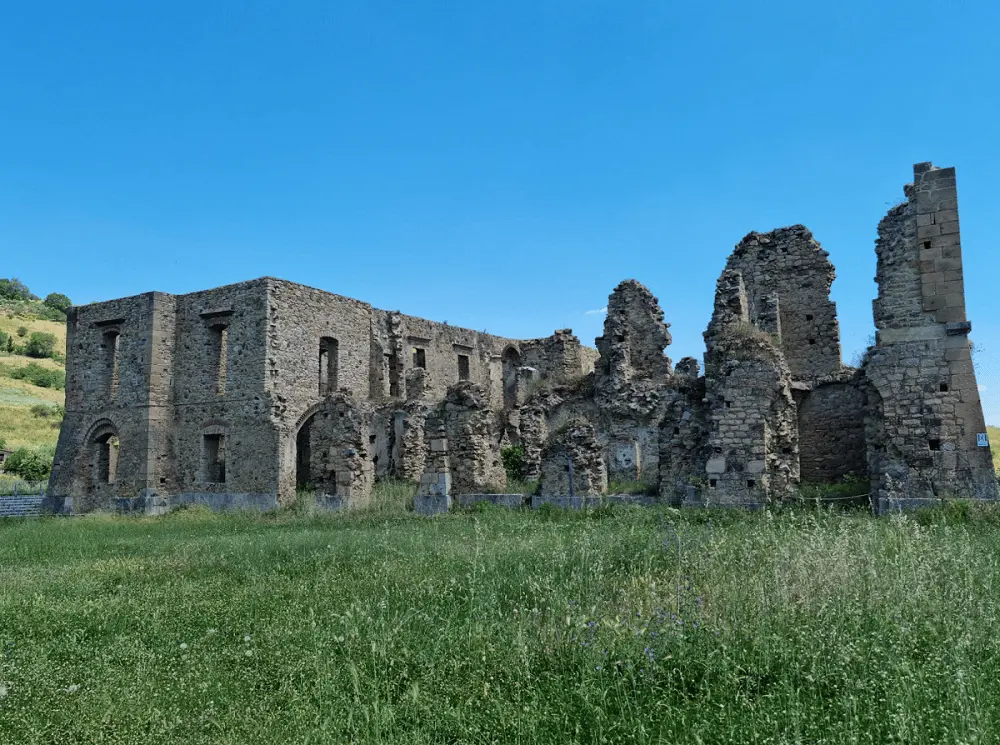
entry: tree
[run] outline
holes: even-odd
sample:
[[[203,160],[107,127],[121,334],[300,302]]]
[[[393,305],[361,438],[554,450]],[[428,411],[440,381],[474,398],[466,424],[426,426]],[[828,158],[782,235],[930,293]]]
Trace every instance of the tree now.
[[[29,288],[16,278],[0,279],[0,298],[18,301],[24,301],[37,300],[38,298],[30,292]]]
[[[24,352],[27,356],[35,358],[47,358],[52,357],[55,351],[56,339],[54,335],[42,332],[32,332],[27,342],[24,346]]]
[[[65,313],[72,304],[72,302],[68,296],[60,293],[50,293],[43,301],[45,305]]]

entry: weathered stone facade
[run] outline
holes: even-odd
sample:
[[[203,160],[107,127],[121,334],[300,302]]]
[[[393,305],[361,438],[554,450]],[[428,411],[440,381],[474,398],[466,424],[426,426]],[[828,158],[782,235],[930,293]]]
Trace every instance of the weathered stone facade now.
[[[365,504],[378,477],[416,480],[431,512],[448,505],[451,494],[475,495],[505,487],[500,448],[511,443],[524,447],[527,478],[540,481],[538,499],[561,499],[569,489],[568,461],[573,460],[575,494],[593,500],[609,489],[673,504],[757,506],[792,497],[800,484],[866,479],[880,509],[951,496],[996,499],[997,486],[988,448],[978,447],[976,435],[985,430],[968,339],[954,170],[918,164],[904,203],[890,210],[877,229],[876,341],[859,370],[842,365],[836,308],[829,295],[835,272],[826,252],[803,225],[747,235],[737,244],[717,283],[713,316],[705,331],[705,374],[692,357],[673,366],[665,351],[672,339],[657,298],[635,279],[621,282],[611,294],[603,333],[591,350],[565,328],[544,339],[514,340],[437,323],[269,277],[182,296],[155,292],[69,310],[66,412],[47,499],[48,508],[79,511],[111,507],[160,511],[183,502],[265,507],[294,500],[297,490],[311,490],[332,506]]]

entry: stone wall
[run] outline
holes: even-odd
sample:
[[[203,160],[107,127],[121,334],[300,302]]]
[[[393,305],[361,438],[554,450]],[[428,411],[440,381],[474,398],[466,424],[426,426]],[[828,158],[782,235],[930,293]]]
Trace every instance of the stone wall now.
[[[581,420],[572,420],[551,434],[543,450],[541,458],[539,493],[544,496],[570,496],[570,461],[573,469],[573,494],[577,496],[596,496],[606,493],[608,486],[608,477],[605,465],[603,449],[597,438],[597,432],[591,423]]]
[[[800,473],[802,482],[815,484],[834,483],[849,475],[864,480],[868,475],[864,421],[866,397],[852,376],[842,381],[829,382],[797,395],[800,460]]]
[[[708,408],[706,419],[708,460],[706,464],[707,487],[702,496],[705,503],[732,506],[756,506],[783,497],[799,481],[798,438],[795,403],[792,395],[791,374],[782,353],[772,336],[753,325],[748,314],[749,304],[741,274],[728,267],[718,281],[714,315],[705,334],[707,348],[705,402]]]
[[[794,379],[806,380],[837,372],[841,365],[841,351],[836,307],[829,297],[835,271],[828,255],[805,226],[797,225],[762,233],[750,232],[735,248],[725,268],[741,273],[746,290],[749,318],[759,328],[778,337],[781,349]]]
[[[883,503],[945,497],[997,498],[997,487],[989,449],[977,447],[976,433],[986,432],[968,336],[972,326],[966,319],[955,172],[953,168],[938,169],[925,162],[914,167],[914,182],[905,188],[906,201],[890,210],[879,226],[876,244],[878,297],[872,304],[877,331],[875,348],[870,351],[862,370],[870,404],[867,431],[869,464],[873,491]]]

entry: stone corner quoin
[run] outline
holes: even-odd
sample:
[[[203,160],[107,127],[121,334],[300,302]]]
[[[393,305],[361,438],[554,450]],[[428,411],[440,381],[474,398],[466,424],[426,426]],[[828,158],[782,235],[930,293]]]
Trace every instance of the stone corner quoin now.
[[[619,283],[610,296],[603,334],[590,349],[566,328],[541,339],[511,339],[422,319],[287,281],[267,277],[181,296],[157,292],[71,308],[68,314],[66,411],[44,508],[63,513],[112,508],[156,513],[187,502],[220,508],[267,508],[293,501],[300,490],[314,491],[318,503],[335,508],[365,505],[376,479],[392,477],[418,483],[421,503],[450,504],[453,496],[503,493],[507,482],[499,451],[507,444],[524,446],[526,478],[540,481],[538,498],[597,500],[624,481],[643,488],[642,503],[755,507],[789,498],[801,483],[832,483],[850,476],[869,483],[872,502],[880,511],[948,498],[998,499],[990,452],[976,438],[986,431],[971,354],[965,300],[955,170],[925,163],[914,166],[914,181],[879,224],[876,244],[878,297],[872,303],[877,336],[859,369],[843,365],[836,305],[829,298],[835,271],[826,251],[802,224],[745,236],[734,248],[717,282],[714,309],[705,333],[704,371],[692,357],[673,363],[664,351],[672,340],[658,300],[636,279]]]

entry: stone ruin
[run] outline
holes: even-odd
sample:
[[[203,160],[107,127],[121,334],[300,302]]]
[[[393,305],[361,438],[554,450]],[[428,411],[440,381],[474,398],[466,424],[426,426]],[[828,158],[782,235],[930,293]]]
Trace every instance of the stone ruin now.
[[[523,446],[528,479],[539,481],[539,497],[562,497],[572,493],[593,500],[624,483],[671,505],[758,506],[790,498],[802,484],[825,484],[851,477],[868,484],[878,511],[945,498],[998,499],[990,452],[976,436],[986,432],[973,365],[965,306],[955,170],[924,163],[914,167],[914,181],[878,226],[874,343],[858,369],[842,363],[836,307],[829,297],[835,267],[809,230],[800,225],[745,236],[735,247],[717,283],[713,313],[705,333],[704,371],[693,357],[673,364],[664,351],[672,339],[658,300],[635,279],[618,284],[609,299],[604,331],[592,350],[565,328],[544,339],[516,340],[428,321],[271,277],[179,296],[157,292],[74,308],[68,313],[66,410],[47,498],[47,507],[64,513],[113,508],[161,511],[190,501],[221,507],[274,507],[309,491],[331,508],[366,504],[376,479],[395,478],[419,483],[419,494],[447,499],[505,490],[506,478],[499,453],[506,444]]]

